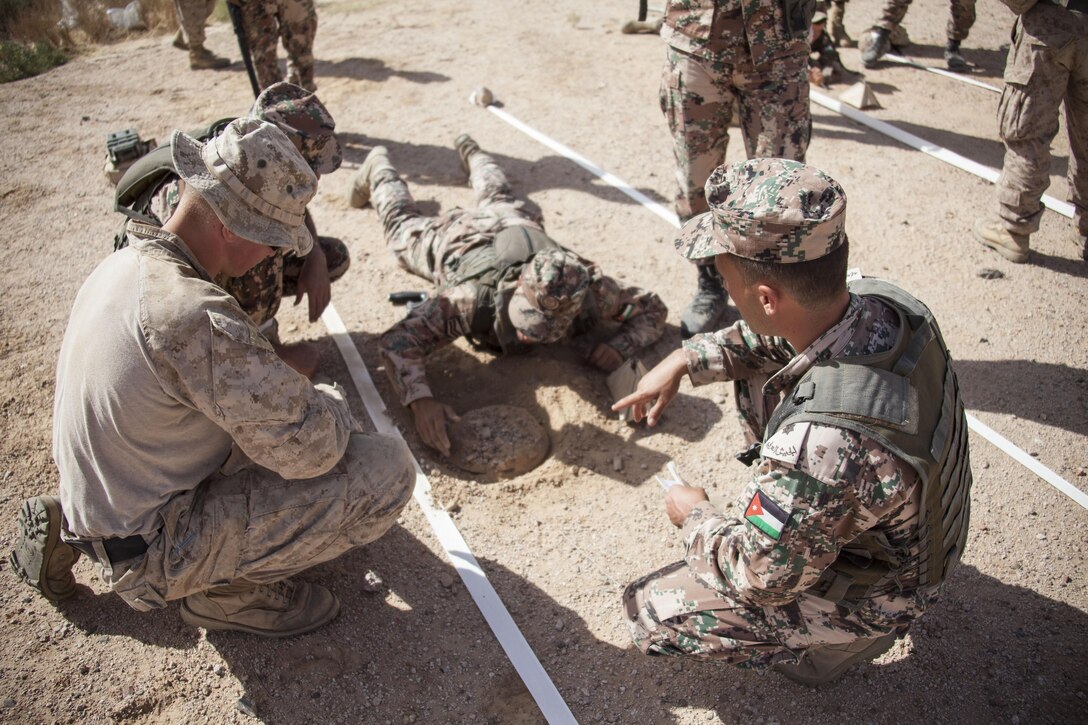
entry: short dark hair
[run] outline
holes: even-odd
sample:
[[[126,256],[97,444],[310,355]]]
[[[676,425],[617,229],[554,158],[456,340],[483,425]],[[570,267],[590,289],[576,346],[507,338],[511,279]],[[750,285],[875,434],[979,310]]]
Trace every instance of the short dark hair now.
[[[744,285],[749,287],[762,283],[770,282],[781,287],[803,304],[817,306],[832,302],[846,290],[846,272],[848,264],[849,242],[845,238],[843,243],[833,251],[814,260],[787,264],[757,261],[732,255]]]

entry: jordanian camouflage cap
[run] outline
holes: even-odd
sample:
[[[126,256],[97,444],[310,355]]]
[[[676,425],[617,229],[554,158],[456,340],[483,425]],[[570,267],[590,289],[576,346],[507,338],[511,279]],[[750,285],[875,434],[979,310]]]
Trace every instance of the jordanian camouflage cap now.
[[[203,144],[177,130],[172,137],[173,160],[180,177],[209,204],[225,227],[235,234],[256,243],[293,250],[300,256],[309,253],[313,242],[304,220],[306,206],[316,191],[317,177],[284,132],[272,124],[250,118],[240,118],[231,122],[214,138]]]
[[[266,88],[257,98],[248,115],[252,118],[273,123],[287,134],[316,174],[326,175],[337,170],[342,162],[342,151],[338,140],[334,133],[335,123],[331,115],[315,94],[297,85],[285,82],[278,82]]]
[[[581,309],[583,300],[587,292],[590,276],[587,268],[576,255],[561,249],[551,249],[535,254],[523,267],[517,288],[509,303],[508,312],[511,321],[516,329],[537,343],[555,342],[563,336]]]
[[[698,259],[726,253],[762,262],[789,263],[809,261],[822,257],[837,248],[846,240],[845,225],[846,196],[840,185],[821,171],[801,163],[782,159],[761,158],[717,167],[706,182],[705,191],[710,210],[693,218],[686,223],[675,243],[676,249],[688,259]]]

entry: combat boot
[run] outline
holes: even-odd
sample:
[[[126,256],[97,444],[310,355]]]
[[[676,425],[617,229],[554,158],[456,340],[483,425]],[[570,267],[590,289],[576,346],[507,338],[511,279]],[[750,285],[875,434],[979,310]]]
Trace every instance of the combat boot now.
[[[231,61],[226,58],[218,56],[205,48],[201,45],[193,45],[189,47],[190,68],[194,70],[209,69],[217,70],[226,68],[231,65]]]
[[[828,20],[828,32],[834,44],[838,47],[851,48],[856,47],[857,43],[848,35],[845,29],[843,20],[844,14],[844,2],[832,2],[828,8],[827,12]]]
[[[805,685],[816,686],[832,682],[844,674],[852,665],[873,660],[888,651],[894,644],[896,637],[894,633],[876,638],[865,638],[843,645],[829,645],[812,647],[804,651],[797,663],[778,663],[772,668],[789,679]]]
[[[185,38],[183,30],[180,27],[176,32],[172,43],[173,47],[182,50],[188,50],[189,46]]]
[[[469,161],[472,155],[479,152],[481,150],[477,142],[467,134],[461,134],[454,140],[454,145],[460,157],[463,170],[466,175],[470,174],[470,168]]]
[[[328,589],[316,584],[285,581],[261,585],[242,582],[215,588],[185,597],[180,606],[180,617],[189,625],[206,629],[238,631],[269,637],[286,637],[310,632],[329,622],[338,615],[340,607],[338,599]]]
[[[716,330],[715,324],[727,308],[728,298],[721,279],[713,265],[698,265],[698,284],[695,296],[681,315],[681,335],[685,340],[693,335]]]
[[[953,41],[949,40],[944,51],[944,56],[948,69],[954,72],[961,73],[969,70],[969,65],[961,53],[959,41]]]
[[[862,37],[861,60],[864,67],[873,68],[877,63],[891,48],[891,42],[888,29],[873,27]]]
[[[9,558],[10,567],[21,579],[51,601],[61,601],[76,594],[76,584],[71,569],[80,557],[80,552],[61,540],[60,535],[64,520],[59,499],[53,496],[39,496],[25,500],[18,514],[17,524],[20,538]]]
[[[390,161],[387,148],[383,146],[375,146],[368,154],[353,182],[350,200],[351,206],[358,208],[365,208],[371,199],[372,185],[378,172],[387,169],[396,173]]]
[[[1029,239],[1028,235],[1015,234],[1007,230],[1000,221],[988,221],[984,219],[978,219],[974,225],[973,232],[977,241],[994,250],[1010,261],[1016,263],[1023,263],[1027,261],[1029,250]]]

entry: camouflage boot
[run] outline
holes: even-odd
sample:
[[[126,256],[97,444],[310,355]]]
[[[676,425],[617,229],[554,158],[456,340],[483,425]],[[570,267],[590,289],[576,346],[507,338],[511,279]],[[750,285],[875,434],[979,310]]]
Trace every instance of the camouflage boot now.
[[[827,10],[828,20],[828,32],[834,44],[838,47],[851,48],[856,47],[857,43],[848,35],[845,29],[843,21],[844,13],[844,2],[838,1],[831,3]]]
[[[201,45],[193,45],[189,48],[190,68],[194,70],[209,69],[217,70],[226,68],[231,65],[231,61],[226,58],[218,56],[205,48]]]
[[[351,206],[358,208],[364,208],[369,204],[372,187],[378,172],[385,170],[396,172],[390,161],[387,148],[383,146],[375,146],[368,154],[353,182],[350,201]]]
[[[473,155],[481,150],[477,142],[467,134],[461,134],[454,140],[454,145],[461,160],[462,167],[466,175],[470,174],[470,168],[469,161],[472,155]]]
[[[960,41],[948,41],[944,53],[944,57],[948,69],[954,72],[961,73],[969,70],[969,65],[961,53],[960,48]]]
[[[238,631],[269,637],[286,637],[310,632],[329,622],[338,615],[340,607],[338,599],[327,589],[319,585],[307,583],[295,583],[285,580],[271,584],[257,585],[246,582],[219,587],[185,597],[180,606],[180,617],[189,625],[206,629]]]
[[[888,29],[875,27],[867,31],[861,41],[861,60],[864,67],[873,68],[877,63],[891,48],[891,43]]]
[[[188,50],[189,48],[182,29],[178,28],[172,42],[173,47],[182,50]]]
[[[873,660],[888,651],[894,644],[896,637],[895,633],[876,638],[864,638],[845,645],[830,645],[813,647],[804,651],[797,663],[778,663],[772,668],[789,679],[805,685],[816,686],[831,682],[842,676],[852,665]]]
[[[1027,261],[1029,250],[1029,239],[1028,235],[1015,234],[1007,230],[1000,221],[988,221],[984,219],[980,219],[974,224],[973,233],[978,242],[996,251],[1010,261],[1016,263],[1023,263]]]
[[[715,324],[724,312],[728,302],[728,296],[723,286],[722,281],[713,265],[698,265],[698,285],[696,294],[681,316],[681,335],[685,340],[693,335],[716,330]]]
[[[61,601],[76,594],[76,584],[71,569],[80,557],[80,552],[61,540],[60,535],[63,524],[63,516],[59,499],[53,496],[40,496],[25,500],[18,514],[17,524],[20,538],[9,558],[10,567],[23,581],[38,591],[49,601]]]

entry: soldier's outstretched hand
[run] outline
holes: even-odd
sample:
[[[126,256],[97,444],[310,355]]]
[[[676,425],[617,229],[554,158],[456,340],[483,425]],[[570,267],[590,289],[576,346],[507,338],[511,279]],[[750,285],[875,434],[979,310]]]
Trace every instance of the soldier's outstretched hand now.
[[[459,422],[461,418],[457,415],[453,408],[432,398],[432,397],[416,399],[409,406],[413,413],[416,428],[424,443],[437,450],[444,456],[448,456],[450,451],[450,443],[446,427],[447,421]]]
[[[632,419],[637,422],[646,417],[648,426],[656,426],[664,409],[677,394],[680,381],[688,369],[684,349],[678,349],[665,358],[641,379],[635,392],[619,400],[612,406],[612,410],[617,412],[629,406],[632,406]]]

